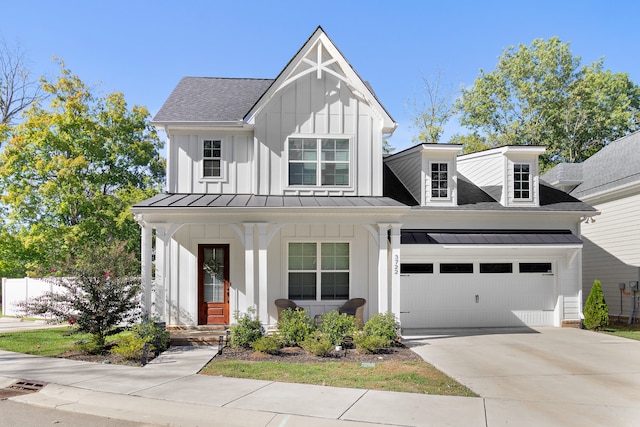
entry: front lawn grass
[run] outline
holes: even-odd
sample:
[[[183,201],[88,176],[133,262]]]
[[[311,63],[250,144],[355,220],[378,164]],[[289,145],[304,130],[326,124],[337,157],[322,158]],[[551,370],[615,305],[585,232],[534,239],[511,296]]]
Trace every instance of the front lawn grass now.
[[[208,375],[216,375],[228,377],[257,379],[262,380],[375,390],[455,396],[477,396],[474,392],[444,374],[425,362],[413,362],[388,361],[376,363],[374,367],[364,366],[360,363],[352,362],[292,363],[267,361],[217,360],[213,359],[200,373]]]
[[[62,327],[60,328],[51,328],[12,332],[0,333],[0,350],[43,356],[55,357],[75,348],[77,342],[83,340],[89,340],[91,334],[81,333],[76,333],[71,327]],[[111,340],[116,339],[117,335],[106,338],[108,343]]]
[[[604,327],[601,331],[608,334],[630,339],[636,340],[640,341],[640,324],[635,324],[629,325],[625,323],[613,323],[608,326]]]

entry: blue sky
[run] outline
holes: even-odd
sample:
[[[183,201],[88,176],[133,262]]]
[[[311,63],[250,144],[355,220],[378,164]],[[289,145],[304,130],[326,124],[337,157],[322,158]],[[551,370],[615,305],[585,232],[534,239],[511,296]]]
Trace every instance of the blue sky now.
[[[564,42],[571,42],[571,51],[587,64],[604,56],[606,69],[628,73],[634,82],[640,83],[640,36],[637,30],[640,2],[633,0],[592,1],[588,0],[484,1],[386,1],[326,0],[321,2],[303,1],[168,1],[158,0],[50,1],[23,0],[3,3],[0,36],[13,47],[19,43],[34,74],[56,77],[58,67],[51,59],[54,55],[64,60],[68,68],[88,84],[99,84],[101,92],[123,91],[129,104],[145,105],[154,115],[182,76],[198,76],[274,78],[320,24],[362,77],[370,82],[379,98],[400,126],[389,142],[398,150],[412,145],[411,113],[408,100],[421,98],[421,77],[441,73],[444,83],[454,89],[472,84],[480,69],[493,70],[503,49],[516,44],[530,44],[533,39],[557,36]],[[454,121],[448,128],[445,139],[458,130]]]

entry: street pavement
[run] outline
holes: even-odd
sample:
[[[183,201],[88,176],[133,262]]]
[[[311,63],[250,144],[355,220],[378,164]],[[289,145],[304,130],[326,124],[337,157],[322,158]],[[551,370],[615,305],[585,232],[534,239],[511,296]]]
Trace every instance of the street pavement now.
[[[17,378],[48,382],[40,392],[9,398],[14,401],[45,407],[154,425],[199,426],[368,426],[375,425],[406,426],[640,426],[640,404],[637,393],[640,388],[640,342],[574,329],[538,328],[522,329],[495,329],[406,331],[405,343],[430,363],[478,393],[481,397],[451,397],[340,388],[198,375],[198,371],[215,355],[217,347],[174,347],[143,368],[117,365],[108,365],[34,356],[0,351],[0,388],[10,386]]]

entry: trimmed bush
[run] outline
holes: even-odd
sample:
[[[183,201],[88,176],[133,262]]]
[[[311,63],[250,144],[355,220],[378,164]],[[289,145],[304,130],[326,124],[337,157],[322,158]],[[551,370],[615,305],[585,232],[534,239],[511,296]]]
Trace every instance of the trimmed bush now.
[[[170,343],[170,334],[163,325],[157,323],[150,319],[146,319],[135,325],[132,329],[135,334],[145,342],[148,342],[153,350],[159,353],[167,349]]]
[[[605,300],[600,281],[599,280],[595,280],[588,297],[584,309],[584,319],[583,323],[585,328],[594,330],[598,330],[609,324],[609,318],[608,307]]]
[[[290,308],[281,312],[281,316],[278,322],[278,332],[284,346],[299,346],[308,337],[311,332],[315,330],[315,327],[312,321],[306,314],[304,310],[295,310]]]
[[[127,333],[120,336],[116,346],[110,350],[112,353],[120,355],[128,360],[140,360],[142,356],[143,351],[146,341],[135,333]]]
[[[308,352],[317,356],[323,357],[327,357],[331,352],[334,347],[334,345],[329,338],[323,333],[319,331],[314,331],[303,341],[301,345],[304,350]]]
[[[397,341],[400,336],[400,326],[392,312],[388,312],[384,314],[378,313],[373,314],[363,327],[364,332],[368,335],[373,336],[377,336],[385,338],[390,344]]]
[[[265,336],[259,338],[253,343],[252,348],[256,351],[263,353],[270,354],[278,354],[280,349],[282,347],[282,343],[279,337],[275,335],[271,335]]]
[[[389,347],[390,341],[385,337],[374,335],[369,335],[363,331],[357,332],[354,337],[354,341],[359,352],[366,354],[378,353],[383,349]]]
[[[336,311],[331,311],[323,314],[321,317],[321,323],[318,329],[326,335],[326,336],[334,346],[343,344],[345,336],[352,336],[357,330],[357,322],[355,317],[345,314],[341,314]]]
[[[249,308],[246,313],[241,314],[238,312],[234,313],[235,324],[231,325],[230,330],[230,345],[233,347],[251,348],[253,343],[264,335],[265,331],[260,321],[255,314],[255,309]]]

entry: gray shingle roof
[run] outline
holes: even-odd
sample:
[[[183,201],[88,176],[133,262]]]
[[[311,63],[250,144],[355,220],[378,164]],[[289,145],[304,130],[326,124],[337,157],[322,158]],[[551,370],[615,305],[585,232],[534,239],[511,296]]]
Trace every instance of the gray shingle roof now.
[[[153,119],[153,123],[182,122],[226,122],[242,120],[257,101],[272,83],[272,79],[221,78],[199,77],[185,77],[181,80]]]
[[[581,199],[628,184],[640,182],[640,131],[639,131],[612,142],[582,163],[583,182],[574,189],[570,194]]]

